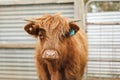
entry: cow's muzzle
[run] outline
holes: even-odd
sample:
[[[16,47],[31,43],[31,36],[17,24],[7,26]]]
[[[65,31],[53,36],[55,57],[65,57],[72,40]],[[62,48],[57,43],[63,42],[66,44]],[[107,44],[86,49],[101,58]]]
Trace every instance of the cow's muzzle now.
[[[45,50],[43,53],[42,58],[47,59],[59,59],[59,55],[57,51],[55,50]]]

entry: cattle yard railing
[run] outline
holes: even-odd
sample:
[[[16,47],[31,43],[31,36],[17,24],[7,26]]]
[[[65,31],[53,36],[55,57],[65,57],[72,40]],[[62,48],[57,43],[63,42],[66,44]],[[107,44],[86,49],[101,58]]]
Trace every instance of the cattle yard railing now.
[[[116,16],[116,12],[109,13],[105,12],[99,13],[88,13],[88,9],[90,4],[94,2],[120,2],[120,0],[89,0],[85,6],[86,14],[85,20],[86,24],[86,25],[85,29],[88,36],[89,52],[89,58],[88,65],[86,69],[86,74],[84,80],[98,80],[96,79],[105,80],[118,80],[120,79],[120,75],[119,71],[120,69],[119,67],[120,59],[117,59],[118,56],[120,56],[119,53],[120,53],[119,48],[120,48],[119,39],[120,38],[119,33],[120,30],[119,25],[120,27],[120,21],[119,17],[120,11],[119,13],[118,11]],[[108,18],[104,21],[105,20],[101,20],[105,18],[103,17]],[[112,16],[111,20],[107,20]],[[91,18],[95,20],[91,21],[90,20]],[[96,19],[101,19],[97,21],[96,20]],[[102,19],[101,17],[102,15]],[[115,18],[117,19],[114,19]],[[113,19],[115,20],[112,20]]]

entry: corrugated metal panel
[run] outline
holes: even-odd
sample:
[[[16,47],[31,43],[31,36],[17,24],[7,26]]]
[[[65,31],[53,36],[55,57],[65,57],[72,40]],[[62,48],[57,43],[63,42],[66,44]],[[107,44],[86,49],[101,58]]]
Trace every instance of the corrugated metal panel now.
[[[0,6],[0,42],[6,42],[4,41],[15,42],[34,42],[34,39],[28,36],[27,33],[24,32],[23,28],[26,23],[23,19],[25,18],[29,18],[38,17],[44,14],[49,14],[47,13],[52,14],[58,12],[62,12],[63,16],[69,17],[73,17],[74,14],[73,5],[72,3],[66,4],[68,3],[64,4],[66,3],[61,4],[63,3],[59,4],[41,4],[43,5],[38,4],[34,5],[35,4],[31,5],[21,5],[17,6],[19,5],[7,6]]]
[[[0,49],[0,80],[37,80],[36,73],[34,66],[35,66],[34,63],[34,55],[33,57],[34,52],[33,49]]]
[[[109,78],[109,80],[115,80],[120,79],[120,25],[90,25],[90,23],[87,27],[87,31],[89,47],[89,59],[87,71],[88,75],[87,73],[87,80],[91,80],[96,79],[95,77],[99,78],[100,80]],[[100,13],[88,13],[87,18],[89,23],[90,22],[95,22],[93,23],[99,22],[103,22],[103,23],[107,22],[111,22],[115,21],[116,22],[120,22],[120,12],[104,12]]]
[[[44,14],[48,14],[48,13],[52,14],[58,12],[62,12],[63,17],[64,16],[73,18],[74,14],[74,7],[73,3],[60,3],[58,4],[38,4],[22,5],[0,6],[0,43],[13,43],[13,42],[17,44],[18,42],[19,44],[26,43],[35,43],[35,40],[25,32],[23,28],[26,23],[27,22],[23,21],[23,18],[29,18],[38,17]],[[18,49],[20,48],[14,49],[16,48],[12,49],[7,48],[7,49],[2,48],[1,50],[0,48],[0,80],[37,80],[36,71],[35,72],[34,61],[34,53],[33,49],[26,49],[28,48],[22,49]]]
[[[109,12],[111,13],[107,12],[102,12],[100,13],[89,13],[87,18],[88,20],[88,22],[104,22],[102,21],[107,22],[116,21],[120,21],[120,15],[119,17],[120,13],[120,12]]]

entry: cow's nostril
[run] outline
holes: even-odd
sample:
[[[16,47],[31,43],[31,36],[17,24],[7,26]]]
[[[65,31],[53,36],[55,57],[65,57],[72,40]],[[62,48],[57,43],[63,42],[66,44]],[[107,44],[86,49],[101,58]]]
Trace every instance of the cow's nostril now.
[[[47,59],[58,59],[59,57],[58,52],[55,50],[45,50],[43,53],[42,58]]]

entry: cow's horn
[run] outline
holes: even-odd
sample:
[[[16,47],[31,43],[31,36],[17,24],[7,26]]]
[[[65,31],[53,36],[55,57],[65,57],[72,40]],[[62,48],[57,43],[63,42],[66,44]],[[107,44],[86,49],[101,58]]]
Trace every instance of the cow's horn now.
[[[82,21],[79,19],[73,19],[69,21],[69,23],[74,22]]]
[[[34,19],[23,19],[26,21],[33,22],[33,23],[38,22]]]

